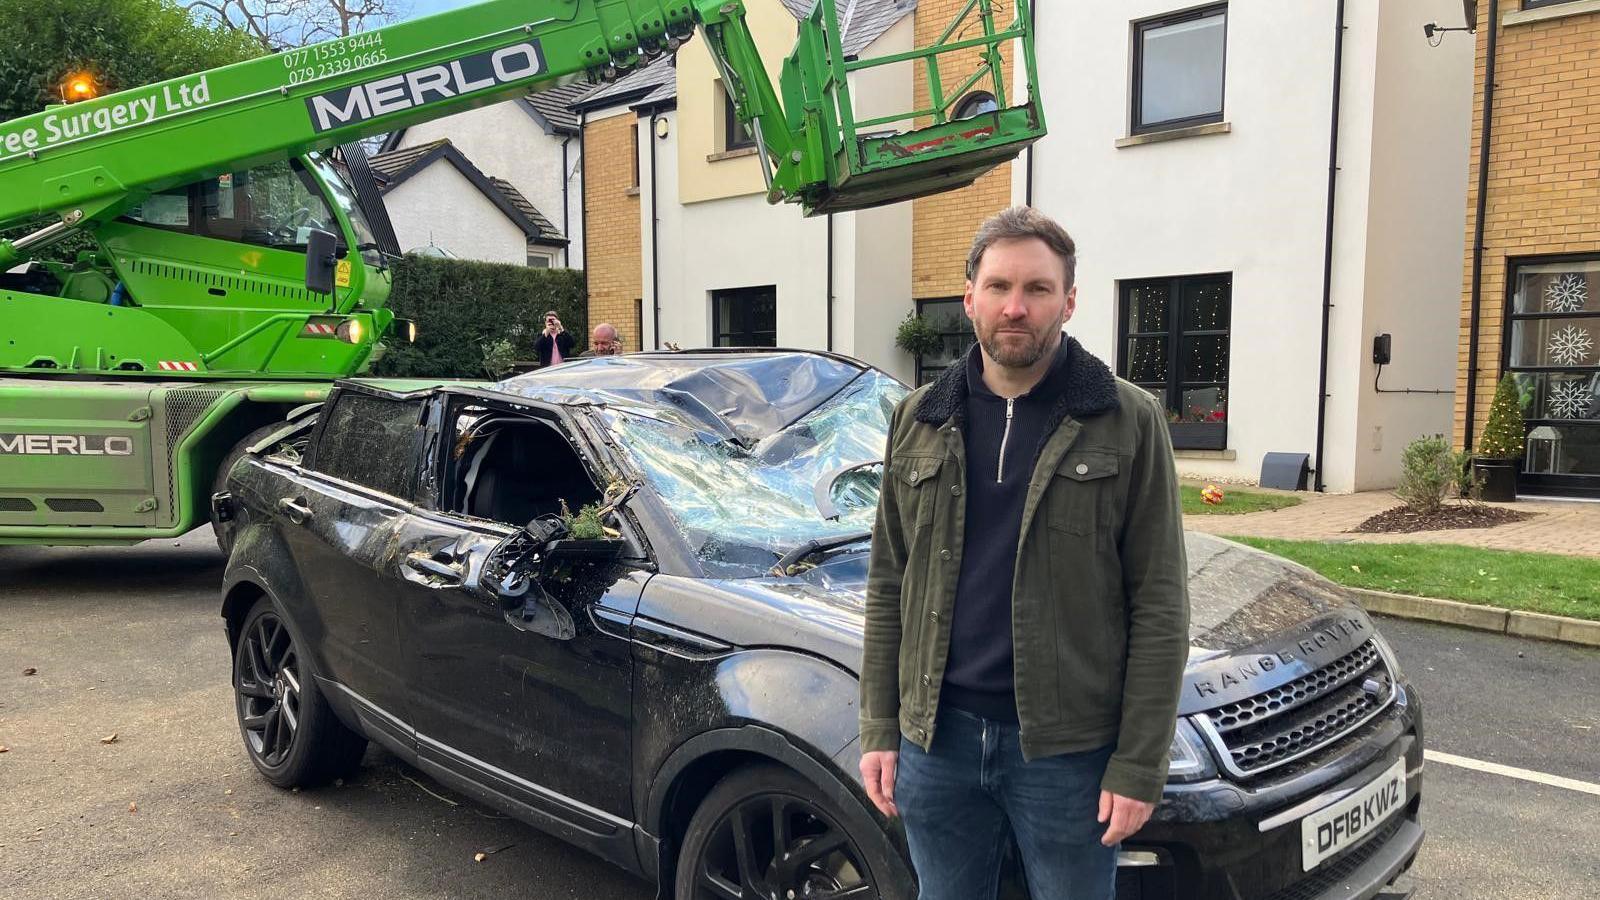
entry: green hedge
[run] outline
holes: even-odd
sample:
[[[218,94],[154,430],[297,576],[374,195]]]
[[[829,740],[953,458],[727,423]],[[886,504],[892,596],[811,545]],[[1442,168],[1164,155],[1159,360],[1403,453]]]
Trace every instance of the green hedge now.
[[[483,378],[486,348],[503,339],[510,342],[515,359],[534,360],[533,342],[541,330],[543,313],[556,309],[565,328],[578,340],[574,355],[588,348],[587,303],[582,270],[531,268],[513,265],[409,255],[395,265],[389,307],[399,317],[415,320],[419,334],[415,345],[387,341],[383,355],[371,366],[373,375],[404,377]]]

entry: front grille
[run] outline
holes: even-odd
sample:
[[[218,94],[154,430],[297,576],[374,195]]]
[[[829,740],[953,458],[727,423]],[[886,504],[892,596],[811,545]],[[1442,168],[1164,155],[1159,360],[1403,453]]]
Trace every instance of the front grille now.
[[[85,498],[47,498],[45,502],[49,509],[56,512],[97,513],[105,511],[102,505],[96,500]]]
[[[1403,814],[1395,817],[1363,843],[1330,860],[1325,861],[1301,880],[1271,895],[1265,900],[1315,900],[1342,883],[1392,839],[1406,819]]]
[[[1228,704],[1197,717],[1202,729],[1236,775],[1255,775],[1309,753],[1351,732],[1391,702],[1394,696],[1394,681],[1373,641],[1369,640],[1353,651],[1306,676],[1238,702]]]

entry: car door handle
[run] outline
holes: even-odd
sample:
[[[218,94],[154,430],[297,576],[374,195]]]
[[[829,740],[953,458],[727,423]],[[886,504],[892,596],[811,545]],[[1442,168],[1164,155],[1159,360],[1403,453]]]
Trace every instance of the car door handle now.
[[[445,586],[456,586],[462,584],[465,579],[465,565],[463,561],[447,562],[434,558],[425,551],[419,551],[408,555],[403,564],[414,571],[443,580]]]
[[[281,498],[277,504],[278,510],[294,524],[301,525],[313,517],[312,511],[302,498]]]

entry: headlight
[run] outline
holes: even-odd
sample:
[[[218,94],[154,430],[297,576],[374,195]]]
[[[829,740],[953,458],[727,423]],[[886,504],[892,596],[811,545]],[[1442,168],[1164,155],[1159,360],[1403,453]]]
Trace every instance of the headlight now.
[[[336,327],[336,335],[339,340],[352,344],[359,344],[364,340],[365,327],[361,319],[355,318],[347,318]]]
[[[1197,780],[1215,774],[1210,755],[1198,734],[1186,718],[1179,718],[1169,753],[1169,780],[1181,782]]]
[[[1374,645],[1390,671],[1392,680],[1397,683],[1404,679],[1394,650],[1384,637],[1375,629],[1372,638]]]

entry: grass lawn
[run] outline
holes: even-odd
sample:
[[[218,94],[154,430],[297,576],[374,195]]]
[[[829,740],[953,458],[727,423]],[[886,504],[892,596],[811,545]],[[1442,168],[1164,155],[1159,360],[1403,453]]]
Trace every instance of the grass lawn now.
[[[1343,585],[1398,593],[1439,598],[1504,608],[1600,620],[1600,559],[1483,549],[1445,544],[1334,543],[1238,537],[1238,541],[1292,559]]]
[[[1291,507],[1302,503],[1301,498],[1292,495],[1268,494],[1223,485],[1224,502],[1216,507],[1204,504],[1200,496],[1201,487],[1180,484],[1183,513],[1187,515],[1225,515],[1242,514]]]

